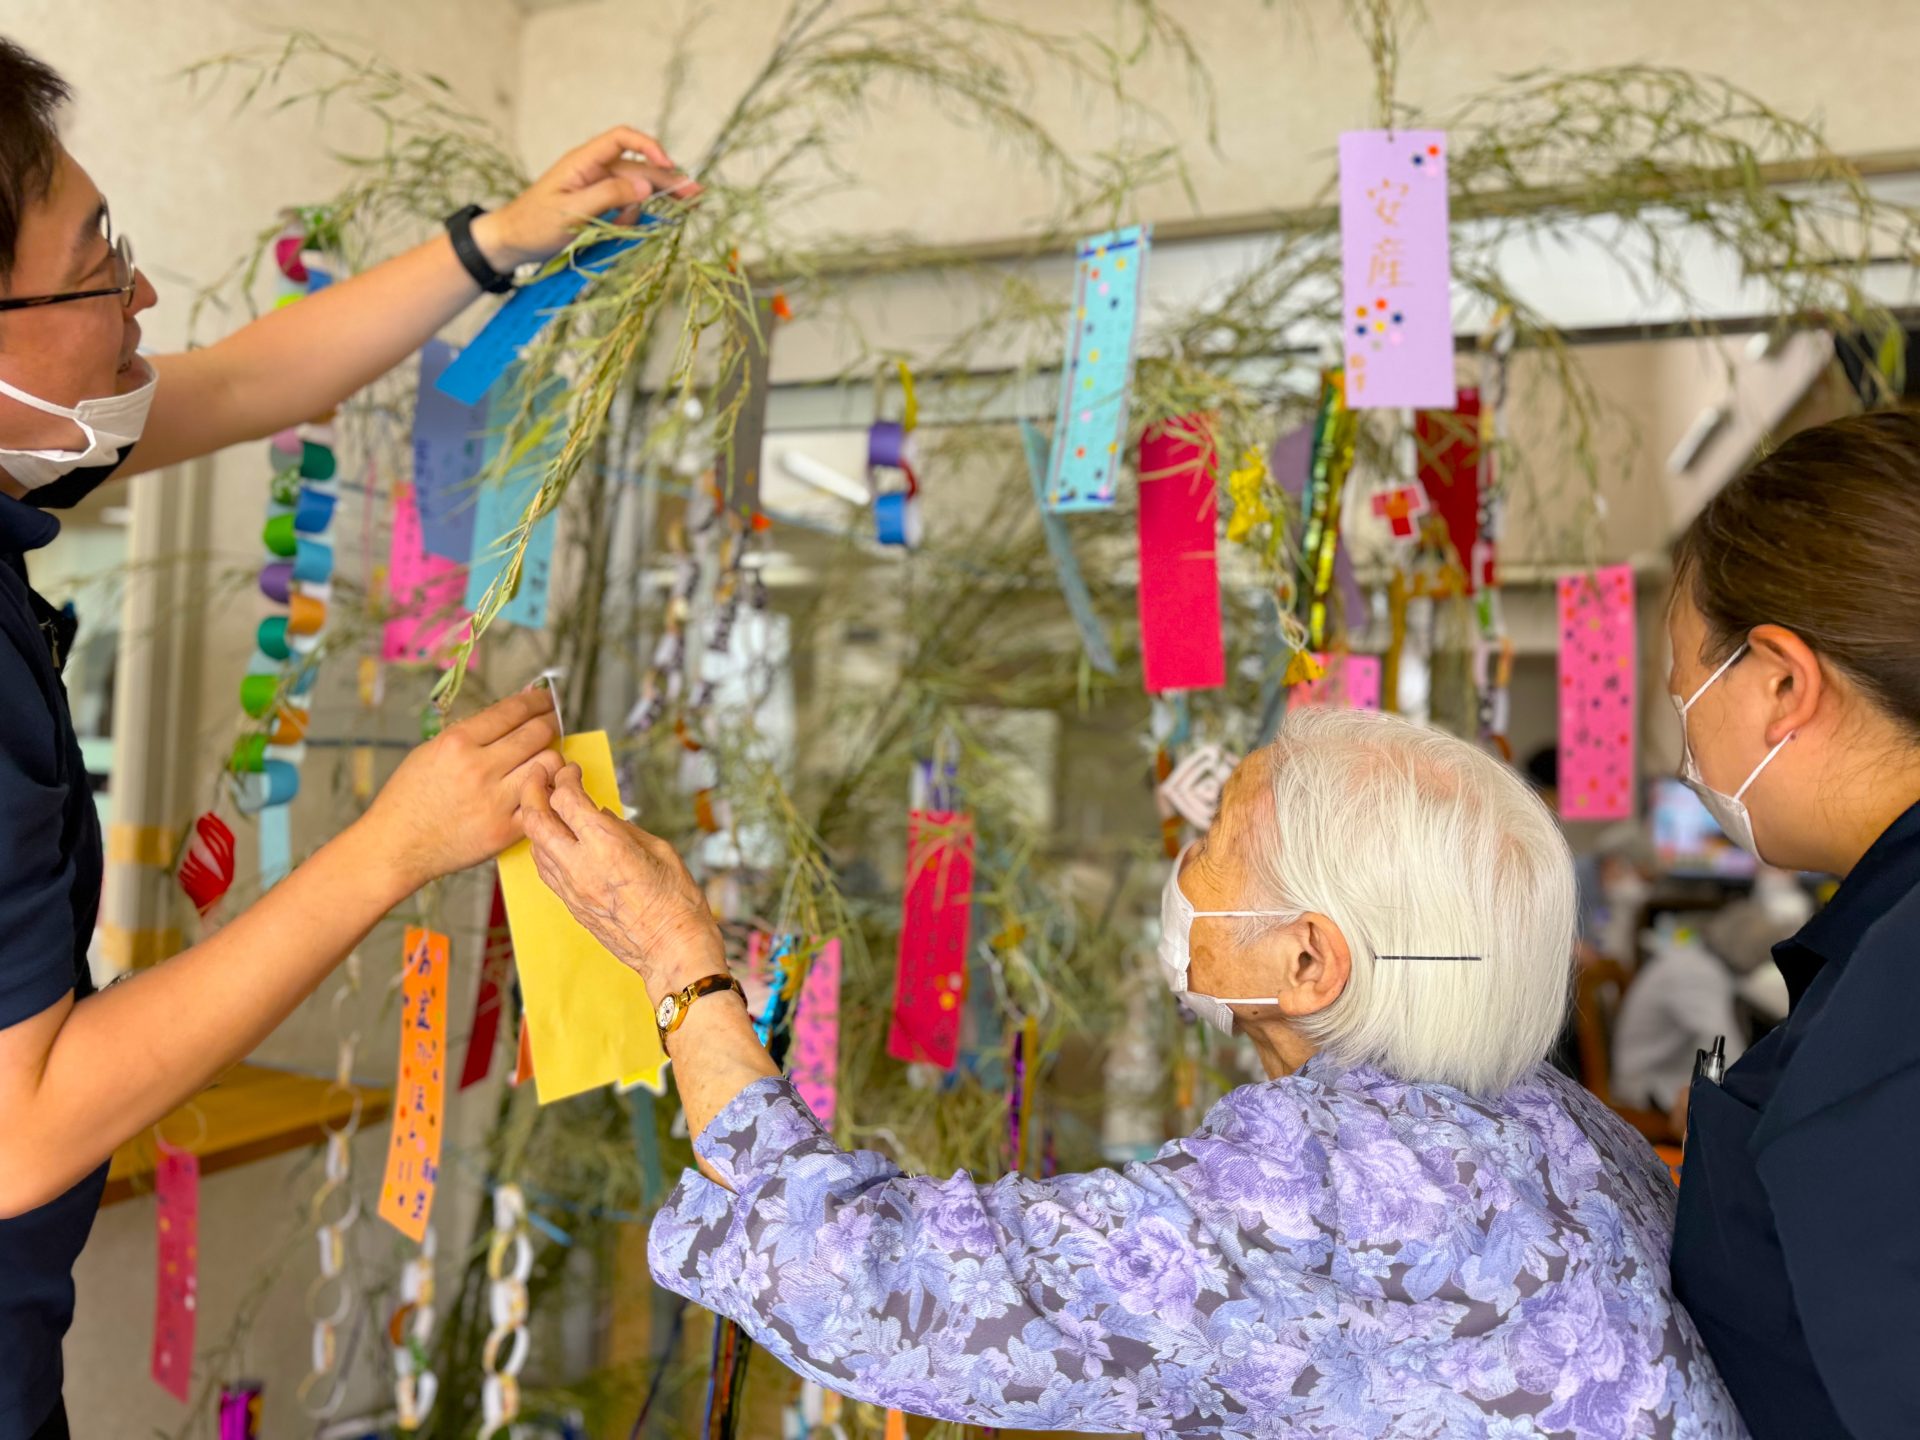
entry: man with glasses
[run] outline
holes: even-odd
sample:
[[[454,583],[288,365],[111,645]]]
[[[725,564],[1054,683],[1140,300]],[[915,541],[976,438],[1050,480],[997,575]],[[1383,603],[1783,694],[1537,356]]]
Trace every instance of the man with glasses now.
[[[523,693],[449,729],[401,765],[364,817],[218,932],[167,963],[93,996],[85,956],[97,913],[103,866],[101,840],[58,670],[73,641],[73,622],[30,589],[25,557],[59,530],[48,509],[72,506],[109,476],[159,468],[266,435],[326,411],[409,355],[484,290],[507,290],[515,267],[554,255],[588,216],[627,209],[656,192],[695,193],[653,139],[621,126],[568,154],[522,195],[492,214],[471,206],[448,219],[446,234],[192,353],[142,357],[138,316],[157,299],[92,180],[61,144],[54,118],[69,92],[54,70],[0,38],[0,1440],[66,1437],[60,1346],[73,1312],[72,1267],[90,1228],[112,1149],[150,1127],[252,1049],[394,905],[425,881],[487,859],[519,837],[518,794],[533,772],[557,770],[555,720],[545,691]]]

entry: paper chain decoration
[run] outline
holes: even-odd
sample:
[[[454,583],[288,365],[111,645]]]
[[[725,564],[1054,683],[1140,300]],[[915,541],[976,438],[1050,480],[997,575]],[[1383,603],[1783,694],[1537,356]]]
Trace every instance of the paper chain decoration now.
[[[898,367],[904,396],[902,420],[875,420],[869,429],[867,462],[876,538],[882,545],[910,550],[916,548],[923,536],[913,438],[917,422],[917,402],[910,370],[903,361]],[[896,470],[905,478],[903,490],[881,490],[881,471]]]
[[[524,1197],[516,1184],[502,1184],[493,1191],[493,1224],[487,1258],[488,1292],[491,1327],[484,1344],[482,1397],[483,1417],[482,1440],[488,1440],[515,1421],[520,1411],[519,1374],[528,1356],[529,1338],[525,1325],[530,1310],[527,1282],[531,1274],[533,1256]]]
[[[417,1430],[426,1420],[437,1397],[437,1377],[428,1364],[429,1346],[435,1317],[433,1264],[436,1249],[435,1232],[427,1228],[417,1253],[401,1270],[400,1304],[389,1321],[388,1335],[395,1375],[395,1401],[399,1428],[406,1431]]]
[[[262,594],[287,610],[262,621],[257,629],[257,650],[239,689],[242,709],[264,728],[240,740],[229,764],[235,803],[242,812],[260,816],[263,885],[272,883],[286,863],[287,807],[297,794],[308,721],[308,698],[318,669],[315,654],[327,617],[333,569],[332,525],[337,499],[331,414],[276,434],[270,445],[274,470],[263,538],[269,556],[258,577]],[[326,287],[333,279],[333,260],[309,246],[305,231],[290,225],[275,242],[274,253],[283,282],[278,309]]]
[[[326,1126],[323,1179],[309,1206],[318,1248],[318,1272],[305,1297],[313,1331],[310,1370],[297,1387],[296,1398],[311,1419],[327,1420],[337,1413],[347,1391],[347,1374],[339,1365],[337,1331],[354,1309],[357,1298],[346,1261],[348,1233],[359,1218],[361,1204],[351,1178],[352,1144],[360,1119],[360,1099],[351,1082],[359,1039],[358,1030],[346,1030],[342,1020],[359,990],[361,966],[357,951],[348,956],[332,1000],[338,1030],[337,1061],[332,1093],[350,1093],[354,1099],[347,1120],[337,1128]]]
[[[675,578],[666,600],[662,628],[636,702],[625,720],[630,738],[649,733],[685,695],[676,719],[676,732],[688,752],[683,770],[687,790],[694,794],[701,827],[712,834],[725,826],[715,794],[714,767],[695,734],[726,667],[741,604],[763,613],[770,603],[761,567],[751,563],[753,522],[728,515],[710,485],[695,485],[696,508],[690,514],[692,548],[675,556]],[[713,592],[714,607],[697,678],[688,692],[687,657],[689,631],[697,632],[695,608],[703,576],[710,568],[718,575]],[[623,787],[631,791],[631,775],[623,775]]]

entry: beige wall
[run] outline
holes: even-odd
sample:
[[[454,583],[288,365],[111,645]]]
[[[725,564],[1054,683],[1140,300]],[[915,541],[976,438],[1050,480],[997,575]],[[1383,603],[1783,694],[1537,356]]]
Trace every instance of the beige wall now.
[[[1406,37],[1399,94],[1405,102],[1439,111],[1506,76],[1540,67],[1583,68],[1641,62],[1719,73],[1794,115],[1824,114],[1832,144],[1846,152],[1920,144],[1920,118],[1907,103],[1910,58],[1920,46],[1920,7],[1903,0],[1867,0],[1843,7],[1826,0],[1766,0],[1735,8],[1708,0],[1425,0],[1427,19]],[[1143,85],[1186,149],[1200,214],[1240,213],[1310,202],[1329,173],[1336,131],[1372,123],[1371,70],[1332,0],[1162,0],[1189,29],[1214,79],[1218,98],[1219,154],[1209,153],[1182,79]],[[859,183],[815,207],[807,219],[814,227],[859,235],[906,231],[940,244],[1015,235],[1047,210],[1045,192],[1031,169],[910,97],[897,101],[882,89],[844,157]],[[584,0],[530,16],[520,57],[520,139],[529,157],[552,154],[618,96],[637,123],[652,125],[679,0]],[[683,117],[664,138],[683,162],[699,154],[726,108],[761,61],[787,0],[724,0],[702,34]],[[1098,101],[1066,84],[1038,86],[1029,111],[1084,152],[1110,143]],[[1114,16],[1129,9],[1103,0],[984,0],[983,10],[1051,28],[1113,32]],[[1149,198],[1141,218],[1167,220],[1196,212],[1169,186]]]
[[[104,190],[162,300],[142,321],[149,345],[166,350],[185,344],[192,292],[218,278],[280,207],[331,194],[343,177],[327,146],[350,151],[373,138],[343,108],[324,137],[306,114],[234,116],[230,98],[194,99],[175,72],[209,54],[273,41],[270,26],[322,23],[336,38],[372,46],[402,66],[434,68],[476,106],[506,120],[513,95],[518,12],[510,0],[337,0],[322,11],[287,0],[10,0],[0,17],[0,31],[39,54],[70,79],[78,95],[65,129],[68,145]],[[265,1435],[310,1434],[293,1396],[310,1348],[304,1294],[316,1268],[313,1242],[301,1216],[319,1177],[313,1150],[208,1177],[202,1189],[199,1339],[202,1350],[220,1343],[262,1275],[277,1273],[229,1370],[267,1379]],[[67,1344],[68,1393],[75,1434],[106,1437],[172,1433],[189,1413],[147,1377],[153,1300],[154,1218],[151,1200],[136,1200],[102,1211],[77,1272],[78,1318]],[[211,776],[239,718],[236,690],[267,604],[245,583],[218,591],[206,626],[200,744],[172,762]],[[266,468],[260,446],[220,456],[215,477],[213,554],[186,560],[211,578],[258,568]],[[400,941],[390,926],[368,942],[364,1001],[345,1012],[363,1030],[359,1073],[376,1081],[391,1075],[397,1034],[386,989]],[[335,1045],[329,991],[307,1005],[264,1049],[263,1060],[318,1072],[332,1069]],[[329,755],[314,752],[295,823],[302,834],[340,823]],[[356,1231],[362,1276],[385,1283],[403,1243],[370,1215]],[[455,929],[457,974],[449,1009],[461,1034],[472,1003],[472,932]],[[474,1092],[452,1108],[449,1143],[471,1143],[492,1106],[492,1093]],[[380,1125],[355,1145],[354,1170],[370,1204],[388,1132]],[[455,1250],[471,1224],[474,1186],[450,1185],[440,1220]],[[386,1365],[363,1337],[355,1399],[378,1401],[368,1384]],[[193,338],[210,341],[239,319],[213,315]],[[453,895],[448,910],[457,916],[472,909],[469,897]],[[66,567],[56,552],[46,558],[50,576]],[[142,491],[165,504],[156,478]],[[251,848],[243,836],[242,867],[251,870]],[[342,719],[337,705],[316,724]]]

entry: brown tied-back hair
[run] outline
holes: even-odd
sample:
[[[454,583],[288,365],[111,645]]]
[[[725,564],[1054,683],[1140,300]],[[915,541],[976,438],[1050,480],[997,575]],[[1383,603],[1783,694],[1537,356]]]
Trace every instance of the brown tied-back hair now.
[[[0,286],[4,286],[16,262],[20,228],[27,208],[44,198],[52,182],[60,146],[56,117],[61,106],[71,97],[69,87],[57,72],[12,42],[0,37]]]
[[[1726,659],[1759,624],[1777,624],[1794,632],[1894,718],[1920,736],[1920,413],[1895,408],[1842,419],[1795,434],[1713,497],[1685,531],[1674,551],[1675,594],[1689,597],[1706,622],[1708,664]]]

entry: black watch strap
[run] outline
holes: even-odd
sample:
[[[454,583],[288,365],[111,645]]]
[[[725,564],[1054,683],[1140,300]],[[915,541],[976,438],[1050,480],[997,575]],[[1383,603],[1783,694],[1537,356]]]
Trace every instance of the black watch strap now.
[[[504,293],[513,288],[513,275],[496,270],[479,248],[472,235],[472,220],[487,212],[480,205],[469,205],[447,217],[444,223],[456,254],[465,269],[483,290],[492,293]]]

